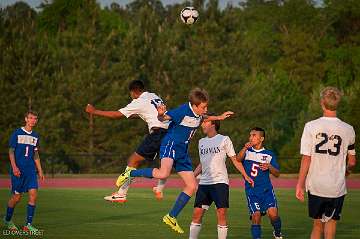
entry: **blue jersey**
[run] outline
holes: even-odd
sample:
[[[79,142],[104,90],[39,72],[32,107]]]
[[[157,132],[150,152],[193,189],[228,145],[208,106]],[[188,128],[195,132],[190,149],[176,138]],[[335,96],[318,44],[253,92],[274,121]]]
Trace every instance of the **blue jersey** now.
[[[168,130],[167,135],[163,141],[171,140],[178,144],[188,144],[190,140],[195,133],[197,129],[200,125],[202,121],[203,117],[194,113],[190,103],[187,103],[165,113],[172,118]]]
[[[10,138],[9,147],[15,149],[15,161],[17,166],[22,173],[27,172],[34,172],[36,168],[34,158],[35,151],[39,150],[38,149],[39,141],[39,136],[36,132],[32,131],[33,132],[28,132],[23,128],[17,128],[13,133]]]
[[[253,189],[247,181],[245,184],[245,189],[247,194],[254,194],[261,193],[268,190],[273,188],[271,183],[270,176],[270,170],[262,171],[259,167],[261,163],[269,163],[275,168],[279,170],[279,166],[277,162],[276,155],[271,151],[263,148],[259,150],[255,150],[254,148],[249,148],[246,152],[243,161],[243,165],[246,172],[254,181],[254,185]]]

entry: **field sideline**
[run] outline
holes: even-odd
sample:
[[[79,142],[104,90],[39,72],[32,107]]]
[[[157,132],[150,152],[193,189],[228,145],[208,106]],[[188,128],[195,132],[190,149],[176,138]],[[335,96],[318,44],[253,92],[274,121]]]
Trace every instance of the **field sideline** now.
[[[44,230],[42,236],[34,236],[30,238],[48,238],[52,239],[83,238],[89,239],[96,238],[139,238],[143,239],[188,238],[188,226],[191,221],[193,198],[180,216],[179,221],[185,230],[185,234],[179,235],[169,230],[161,221],[162,216],[168,212],[179,192],[179,180],[175,178],[170,179],[170,186],[165,193],[165,199],[159,202],[154,199],[150,188],[156,181],[144,180],[136,183],[136,188],[130,189],[127,203],[123,205],[104,201],[102,197],[112,191],[113,179],[107,178],[108,182],[101,178],[56,179],[48,179],[48,185],[44,184],[40,190],[37,210],[33,224]],[[308,238],[311,229],[311,221],[307,216],[307,207],[295,199],[291,180],[287,179],[289,185],[285,187],[277,187],[276,192],[280,207],[280,214],[282,218],[285,238],[298,239]],[[235,178],[232,182],[232,186],[230,194],[229,225],[229,239],[241,238],[250,239],[249,223],[246,202],[240,180]],[[360,211],[360,189],[349,189],[349,193],[346,197],[341,221],[338,228],[338,239],[349,239],[359,238],[360,230],[360,222],[356,213]],[[217,238],[214,205],[204,218],[203,227],[199,239]],[[3,177],[0,181],[0,201],[3,209],[0,214],[3,218],[6,202],[10,192],[7,188],[8,180]],[[25,214],[26,197],[15,211],[14,221],[18,226],[24,222]],[[267,218],[263,220],[263,238],[271,238],[271,228]],[[28,238],[23,236],[11,237],[4,234],[4,228],[2,225],[0,238]],[[358,186],[359,179],[348,179],[351,185]],[[101,185],[93,184],[93,182],[106,183],[101,190]],[[279,185],[280,182],[278,178],[274,183]],[[88,187],[83,187],[86,181]],[[52,185],[50,181],[58,183]]]

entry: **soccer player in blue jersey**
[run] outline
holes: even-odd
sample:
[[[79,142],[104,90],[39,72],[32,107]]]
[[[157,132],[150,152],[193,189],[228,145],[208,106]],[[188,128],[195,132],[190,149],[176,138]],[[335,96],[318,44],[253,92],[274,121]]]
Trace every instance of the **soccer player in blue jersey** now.
[[[32,225],[36,202],[38,185],[37,176],[44,181],[44,177],[42,169],[38,150],[39,146],[39,136],[33,129],[37,122],[37,113],[30,111],[26,113],[25,118],[26,126],[16,129],[11,136],[9,147],[9,155],[11,166],[10,174],[11,178],[11,187],[12,194],[7,206],[6,215],[4,219],[4,223],[9,230],[19,230],[11,220],[15,207],[20,200],[23,193],[28,192],[29,196],[29,202],[28,200],[26,223],[22,230],[32,233],[40,231]]]
[[[238,160],[242,161],[246,172],[253,179],[254,183],[253,187],[247,182],[245,182],[245,190],[252,222],[251,230],[252,238],[257,239],[261,238],[261,216],[267,214],[269,217],[274,230],[273,235],[275,239],[282,239],[281,228],[281,221],[278,212],[278,207],[276,198],[270,178],[270,174],[276,177],[280,176],[279,167],[275,154],[271,151],[264,148],[263,144],[265,139],[265,133],[264,129],[255,126],[250,132],[249,141],[238,154]]]
[[[234,113],[229,111],[219,116],[206,116],[209,98],[206,91],[196,88],[190,92],[189,98],[189,102],[182,105],[170,111],[166,111],[166,106],[163,105],[158,107],[158,117],[160,121],[171,120],[166,136],[162,140],[160,151],[161,164],[160,168],[146,168],[131,171],[121,179],[124,183],[132,177],[142,177],[164,179],[170,175],[173,166],[183,181],[185,186],[176,201],[171,211],[167,215],[163,217],[163,222],[171,227],[175,231],[179,233],[185,233],[179,225],[176,218],[187,203],[196,190],[197,184],[194,174],[191,159],[188,152],[189,142],[197,129],[203,120],[224,120]]]

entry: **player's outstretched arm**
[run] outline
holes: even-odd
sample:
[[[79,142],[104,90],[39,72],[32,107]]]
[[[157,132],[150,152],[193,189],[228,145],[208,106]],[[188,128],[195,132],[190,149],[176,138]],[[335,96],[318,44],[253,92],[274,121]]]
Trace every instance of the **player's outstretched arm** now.
[[[303,202],[304,200],[304,194],[305,180],[310,166],[311,160],[311,156],[305,155],[302,156],[301,164],[299,172],[298,180],[296,188],[296,198],[301,201]]]
[[[21,172],[20,171],[16,164],[14,151],[16,150],[13,148],[9,148],[9,158],[11,165],[13,173],[16,177],[20,177]]]
[[[242,163],[238,161],[237,156],[232,156],[234,157],[230,157],[231,160],[233,164],[242,175],[247,182],[253,187],[254,187],[254,182],[247,174],[244,168]]]
[[[35,163],[38,173],[40,179],[43,180],[45,179],[45,176],[44,176],[40,160],[39,152],[37,151],[36,150],[34,155]]]
[[[171,120],[171,117],[165,113],[167,112],[166,108],[166,105],[162,104],[161,106],[160,104],[157,108],[158,114],[158,120],[162,122],[169,120]]]
[[[120,118],[124,116],[120,111],[104,111],[96,109],[93,105],[89,104],[86,107],[85,111],[90,114],[106,117],[111,118]]]
[[[202,166],[200,162],[194,171],[194,176],[196,177],[200,174],[202,173]]]
[[[220,120],[224,120],[233,115],[235,113],[231,111],[227,111],[222,114],[217,116],[211,116],[205,115],[204,117],[204,121],[211,121]]]

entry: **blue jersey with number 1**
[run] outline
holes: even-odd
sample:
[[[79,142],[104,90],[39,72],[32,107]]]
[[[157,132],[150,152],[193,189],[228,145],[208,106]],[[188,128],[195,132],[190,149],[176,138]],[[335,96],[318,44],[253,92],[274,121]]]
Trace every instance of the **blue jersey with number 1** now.
[[[195,133],[196,130],[200,125],[203,117],[194,113],[190,103],[187,103],[165,113],[171,117],[171,122],[168,129],[168,132],[163,141],[173,140],[177,144],[188,144],[190,140]]]
[[[276,155],[271,151],[264,148],[257,150],[253,148],[249,148],[246,152],[243,161],[243,165],[246,172],[254,181],[254,188],[247,182],[245,184],[245,189],[247,194],[260,194],[268,190],[273,188],[271,183],[269,170],[263,171],[259,167],[261,163],[269,163],[275,168],[279,170],[279,165],[277,162]]]
[[[22,128],[17,128],[13,133],[10,138],[9,147],[14,149],[15,159],[16,164],[22,173],[30,172],[29,173],[35,172],[36,167],[35,166],[34,155],[36,150],[38,150],[39,140],[39,136],[35,131],[29,132]]]

